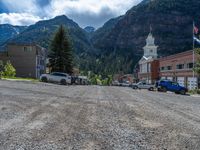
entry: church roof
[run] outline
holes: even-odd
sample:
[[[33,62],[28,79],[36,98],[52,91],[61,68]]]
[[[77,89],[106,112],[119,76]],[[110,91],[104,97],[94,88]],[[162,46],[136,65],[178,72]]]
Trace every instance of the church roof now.
[[[151,56],[147,57],[143,56],[140,60],[139,63],[146,62],[154,60],[155,59]]]

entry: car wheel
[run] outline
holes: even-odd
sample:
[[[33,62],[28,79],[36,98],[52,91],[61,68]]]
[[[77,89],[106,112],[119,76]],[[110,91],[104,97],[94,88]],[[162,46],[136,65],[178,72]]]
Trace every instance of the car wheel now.
[[[65,79],[63,79],[60,81],[61,85],[66,85],[67,83]]]
[[[155,88],[151,87],[150,86],[149,91],[153,91],[154,89]]]
[[[47,82],[48,81],[46,77],[42,77],[41,80],[43,82]]]
[[[185,90],[181,90],[180,93],[181,95],[185,95],[186,93],[186,91]]]
[[[131,87],[134,89],[137,89],[137,87],[135,86]]]
[[[175,94],[181,94],[179,92],[175,92]]]
[[[164,87],[162,87],[162,91],[165,92],[167,92],[167,89]]]

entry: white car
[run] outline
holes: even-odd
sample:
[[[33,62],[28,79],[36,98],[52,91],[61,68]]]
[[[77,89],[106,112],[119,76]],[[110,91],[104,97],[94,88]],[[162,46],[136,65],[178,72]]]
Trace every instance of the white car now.
[[[151,84],[148,84],[144,82],[140,82],[136,84],[132,84],[132,88],[135,89],[148,89],[149,91],[153,91],[155,89],[155,85]]]
[[[72,84],[71,83],[71,76],[67,75],[69,74],[58,72],[54,72],[50,74],[43,74],[40,76],[40,80],[43,82],[47,82],[60,83],[62,85]]]

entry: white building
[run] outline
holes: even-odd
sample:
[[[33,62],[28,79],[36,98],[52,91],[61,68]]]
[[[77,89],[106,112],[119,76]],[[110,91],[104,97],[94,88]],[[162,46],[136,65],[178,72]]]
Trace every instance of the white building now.
[[[159,72],[158,74],[159,68],[159,63],[157,59],[158,56],[157,51],[158,46],[155,45],[155,38],[153,36],[151,30],[146,40],[146,44],[143,48],[144,52],[144,54],[140,61],[139,62],[139,66],[140,68],[139,73],[138,75],[140,80],[145,82],[148,83],[152,83],[156,81],[159,77],[158,78]]]

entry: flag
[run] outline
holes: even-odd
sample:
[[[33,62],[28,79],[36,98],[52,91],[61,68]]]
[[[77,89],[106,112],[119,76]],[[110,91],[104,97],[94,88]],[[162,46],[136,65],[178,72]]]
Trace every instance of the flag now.
[[[193,37],[194,41],[195,41],[199,44],[200,44],[200,40],[196,37],[195,36]]]
[[[194,24],[194,28],[193,26],[194,29],[194,33],[197,34],[198,34],[199,30]]]

